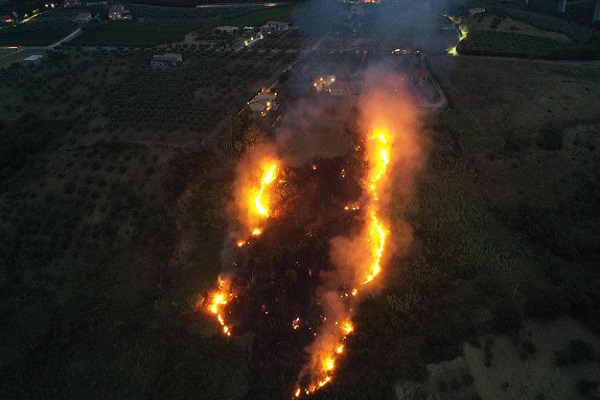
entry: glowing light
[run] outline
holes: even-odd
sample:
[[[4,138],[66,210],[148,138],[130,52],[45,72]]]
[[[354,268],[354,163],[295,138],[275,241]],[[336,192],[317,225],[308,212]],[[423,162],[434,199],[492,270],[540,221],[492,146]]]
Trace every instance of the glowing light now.
[[[368,251],[368,260],[359,266],[360,270],[364,275],[357,283],[367,284],[374,280],[381,272],[386,242],[389,231],[380,215],[383,211],[381,196],[387,190],[383,185],[385,178],[389,173],[392,155],[393,137],[386,120],[380,121],[375,119],[375,123],[369,131],[364,144],[367,167],[366,175],[363,184],[366,196],[365,203],[360,206],[355,204],[349,204],[343,207],[345,211],[365,209],[365,230],[360,237],[364,242]],[[343,341],[355,330],[350,314],[344,320],[333,324],[340,330],[336,332],[328,331],[333,343],[328,339],[315,353],[317,358],[314,365],[309,372],[313,381],[303,389],[305,394],[310,394],[332,381],[336,361],[344,353],[344,346]],[[354,296],[358,295],[358,290],[354,287],[350,293]],[[339,297],[348,298],[348,292]],[[356,146],[356,151],[360,150],[360,146]],[[347,311],[351,314],[351,308]]]
[[[208,310],[216,316],[219,323],[222,327],[223,332],[228,336],[231,336],[230,328],[226,324],[225,320],[222,314],[224,308],[228,303],[229,298],[233,297],[233,293],[229,292],[228,287],[229,283],[219,278],[219,290],[211,295],[212,300],[209,306],[208,305]]]
[[[260,172],[259,179],[255,180],[256,185],[243,189],[244,196],[241,202],[245,205],[244,210],[248,207],[250,224],[250,236],[255,237],[261,235],[263,231],[262,227],[258,226],[264,219],[269,217],[271,213],[271,199],[269,195],[268,190],[273,182],[277,179],[278,165],[279,162],[270,158],[260,160]],[[224,334],[231,337],[231,327],[227,325],[224,311],[230,301],[235,297],[235,293],[231,289],[229,281],[219,278],[218,283],[218,289],[210,294],[210,302],[207,307],[208,311],[214,315],[221,326]],[[238,248],[248,244],[250,240],[237,240],[235,243]],[[269,312],[265,310],[265,315]],[[237,265],[234,261],[233,266]]]
[[[342,329],[345,335],[347,335],[351,333],[354,329],[353,325],[352,324],[348,319],[342,326]]]
[[[325,361],[323,367],[325,371],[330,372],[328,371],[333,371],[335,365],[335,361],[332,357],[328,357]]]
[[[297,318],[293,320],[292,325],[293,329],[296,330],[299,328],[300,324],[300,319],[298,316]]]
[[[276,178],[277,166],[275,163],[266,167],[261,180],[260,187],[256,195],[253,200],[255,211],[260,215],[264,217],[269,217],[270,212],[269,207],[269,200],[270,199],[266,198],[265,192],[268,187]]]
[[[457,48],[460,42],[466,39],[469,33],[468,28],[466,25],[460,25],[461,21],[460,18],[455,17],[447,16],[454,24],[459,25],[458,29],[459,33],[458,37],[458,41],[456,45],[449,48],[447,51],[448,54],[453,56],[457,56],[458,54]]]
[[[369,237],[368,239],[371,244],[372,260],[370,267],[370,272],[364,283],[371,282],[381,271],[381,262],[386,242],[387,230],[383,227],[374,210],[371,210],[370,214],[371,224],[369,232]]]

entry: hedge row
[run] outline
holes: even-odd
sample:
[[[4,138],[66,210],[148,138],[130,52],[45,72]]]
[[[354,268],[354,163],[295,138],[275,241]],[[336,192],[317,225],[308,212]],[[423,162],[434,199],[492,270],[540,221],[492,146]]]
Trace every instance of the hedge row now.
[[[590,45],[559,41],[548,38],[504,32],[482,31],[480,32],[473,32],[464,40],[460,42],[457,49],[459,53],[469,55],[491,55],[496,56],[519,57],[545,58],[552,59],[591,59],[600,56],[600,48]]]

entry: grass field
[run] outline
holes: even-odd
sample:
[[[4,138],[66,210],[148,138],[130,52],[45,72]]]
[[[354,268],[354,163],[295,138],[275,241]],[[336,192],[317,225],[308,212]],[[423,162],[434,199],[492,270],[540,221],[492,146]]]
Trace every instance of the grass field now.
[[[185,34],[193,30],[195,26],[191,24],[179,23],[131,22],[127,21],[115,22],[100,23],[96,25],[91,25],[85,28],[80,35],[68,43],[75,45],[147,45],[151,46],[159,44],[183,40]]]
[[[469,33],[467,38],[460,42],[457,48],[459,53],[469,55],[490,55],[527,58],[527,57],[538,58],[548,58],[567,59],[576,58],[573,54],[573,49],[575,46],[568,42],[563,41],[559,41],[545,37],[504,32],[486,31],[476,31]]]
[[[59,40],[74,31],[78,27],[75,23],[69,19],[65,18],[58,18],[54,19],[33,20],[33,21],[8,28],[0,30],[0,46],[47,46]]]
[[[0,68],[4,68],[8,67],[16,62],[21,62],[23,59],[35,54],[43,54],[46,52],[43,50],[24,50],[8,55],[0,54]]]
[[[540,129],[548,125],[563,126],[572,124],[578,121],[584,122],[598,118],[597,108],[588,106],[594,103],[600,94],[600,87],[595,83],[600,77],[600,71],[595,65],[583,66],[546,62],[510,61],[471,57],[450,58],[446,57],[431,57],[431,65],[454,103],[464,105],[478,117],[486,132],[505,136],[509,141],[511,137],[534,134]]]
[[[74,31],[74,29],[66,29],[64,30],[58,30],[46,32],[27,32],[11,34],[6,34],[4,33],[0,34],[0,46],[46,46],[56,42]]]
[[[229,25],[241,27],[246,26],[260,26],[271,20],[287,22],[291,22],[293,13],[297,6],[298,5],[285,5],[251,12],[225,21],[224,22]]]
[[[560,41],[570,42],[572,40],[566,35],[561,33],[539,29],[524,22],[507,18],[501,21],[496,28],[492,28],[491,26],[496,16],[492,15],[485,15],[481,20],[477,19],[467,19],[467,25],[470,32],[481,31],[488,31],[514,33],[526,35],[543,37]]]

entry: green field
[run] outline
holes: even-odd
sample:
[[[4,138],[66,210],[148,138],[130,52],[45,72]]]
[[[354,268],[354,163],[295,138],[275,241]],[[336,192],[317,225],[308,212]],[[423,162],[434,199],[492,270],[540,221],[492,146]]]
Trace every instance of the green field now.
[[[229,25],[242,27],[245,26],[260,26],[271,20],[287,22],[291,22],[293,13],[296,8],[296,5],[285,5],[251,12],[225,21],[223,21]]]
[[[90,25],[84,28],[82,33],[70,42],[70,44],[77,45],[146,45],[151,46],[159,44],[183,40],[185,35],[194,29],[194,25],[179,23],[134,22],[126,21],[121,22],[109,22]]]
[[[600,55],[600,33],[585,25],[577,23],[542,13],[504,6],[489,7],[493,20],[485,19],[468,23],[470,33],[467,38],[460,43],[457,49],[460,54],[505,56],[525,58],[529,57],[551,59],[597,59]]]
[[[65,18],[59,18],[52,20],[47,20],[33,21],[26,23],[3,29],[0,32],[0,46],[47,46],[57,41],[73,32],[77,27],[73,21]]]
[[[458,47],[458,51],[462,54],[473,55],[491,55],[517,57],[552,58],[564,59],[575,58],[584,54],[590,57],[593,55],[593,50],[586,47],[542,37],[501,32],[483,31],[471,32],[465,40],[461,41]]]
[[[20,62],[24,59],[32,55],[39,54],[44,54],[46,50],[22,50],[20,51],[16,51],[12,54],[8,55],[5,54],[1,54],[0,63],[0,68],[5,68],[11,65],[16,62]]]

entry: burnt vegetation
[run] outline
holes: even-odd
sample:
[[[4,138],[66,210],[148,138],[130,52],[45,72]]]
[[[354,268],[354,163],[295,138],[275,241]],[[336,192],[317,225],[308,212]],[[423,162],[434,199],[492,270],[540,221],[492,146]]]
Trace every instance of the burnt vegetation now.
[[[258,118],[240,110],[251,96],[297,58],[298,49],[313,45],[316,39],[293,32],[258,43],[255,49],[237,52],[223,50],[230,45],[174,44],[159,48],[143,34],[128,42],[105,36],[49,51],[43,65],[26,68],[16,65],[0,70],[0,349],[0,399],[138,397],[164,399],[287,398],[306,354],[302,350],[322,316],[310,293],[321,272],[331,268],[327,260],[329,238],[361,227],[360,216],[353,211],[342,213],[339,206],[360,197],[359,185],[339,179],[340,168],[360,170],[357,158],[314,159],[310,164],[286,170],[287,185],[278,188],[282,210],[298,210],[280,215],[271,228],[236,255],[246,270],[234,282],[242,295],[228,318],[233,321],[234,339],[219,334],[217,324],[196,309],[197,297],[209,290],[221,268],[220,257],[226,225],[225,207],[238,154],[269,137],[275,117]],[[597,333],[600,326],[600,201],[600,155],[597,71],[586,66],[457,58],[449,68],[436,58],[428,62],[452,103],[440,116],[424,117],[424,132],[432,132],[432,149],[408,214],[414,238],[411,254],[391,260],[384,268],[382,289],[369,294],[356,312],[355,331],[346,339],[347,350],[336,366],[335,382],[314,394],[315,399],[393,399],[397,380],[427,381],[427,364],[459,357],[464,340],[477,343],[481,335],[507,334],[516,338],[525,318],[551,319],[569,314]],[[508,11],[500,5],[497,13],[569,36],[574,41],[569,56],[597,55],[598,32],[549,15],[523,10]],[[533,39],[510,41],[503,33],[494,32],[477,37],[483,53],[564,58],[564,45]],[[599,350],[585,340],[573,339],[555,354],[556,367],[597,363]],[[379,56],[327,50],[314,53],[307,58],[330,66],[348,59],[356,65]],[[164,72],[149,69],[151,55],[165,52],[183,53],[184,64]],[[137,10],[152,19],[161,10],[147,5],[191,6],[188,0],[144,0]],[[542,352],[531,340],[518,343],[518,355],[524,363]],[[574,388],[583,396],[598,397],[598,381],[582,378]],[[451,396],[460,385],[471,385],[473,377],[439,382],[438,390]],[[36,25],[27,28],[46,41],[61,25]],[[481,341],[485,367],[495,364],[493,340]],[[171,9],[169,19],[194,20],[199,15],[193,10]],[[127,45],[116,49],[84,48],[88,43]],[[293,78],[281,88],[282,98],[296,91]],[[298,332],[290,323],[300,313],[305,321]]]

